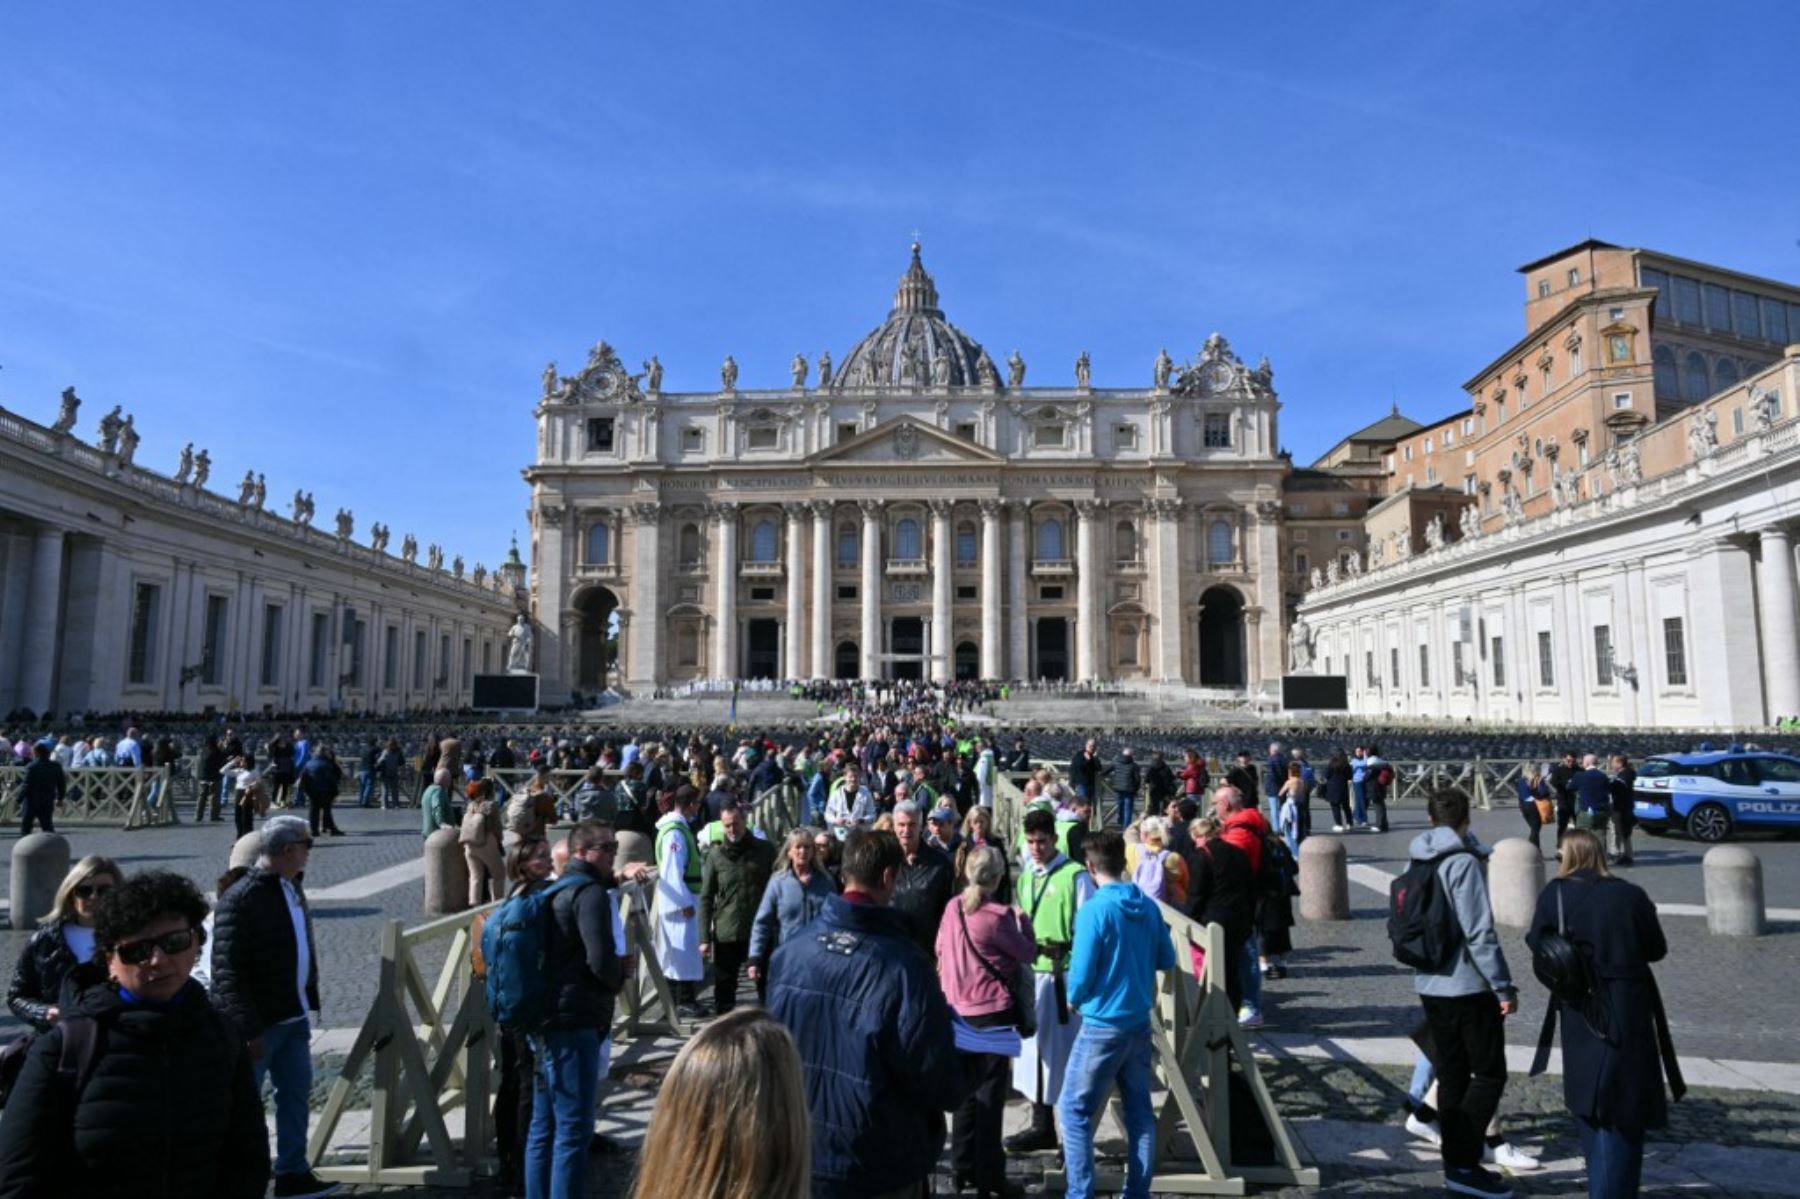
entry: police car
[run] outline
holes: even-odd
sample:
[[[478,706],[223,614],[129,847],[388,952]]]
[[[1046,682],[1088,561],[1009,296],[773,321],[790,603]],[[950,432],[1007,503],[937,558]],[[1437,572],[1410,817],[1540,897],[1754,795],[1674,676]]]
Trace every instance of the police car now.
[[[1679,829],[1702,842],[1724,841],[1738,828],[1800,831],[1800,759],[1778,753],[1735,751],[1660,755],[1646,759],[1638,767],[1634,796],[1634,814],[1639,825],[1655,835]]]

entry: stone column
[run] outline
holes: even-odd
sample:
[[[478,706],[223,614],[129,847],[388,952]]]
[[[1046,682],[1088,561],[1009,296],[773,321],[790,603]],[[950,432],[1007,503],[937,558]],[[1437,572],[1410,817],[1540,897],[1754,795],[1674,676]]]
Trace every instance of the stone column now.
[[[540,699],[547,704],[566,702],[574,685],[574,651],[570,643],[570,626],[564,615],[572,574],[572,559],[565,553],[564,526],[568,518],[565,506],[548,496],[537,508],[536,521],[537,527],[532,546],[533,615],[538,641],[535,666],[540,673]],[[410,698],[413,703],[428,702],[431,674],[428,655],[424,694],[415,689]],[[435,645],[428,645],[429,652],[435,652]]]
[[[880,593],[882,574],[881,551],[881,522],[882,500],[865,498],[858,502],[862,513],[860,598],[861,604],[860,654],[862,679],[869,680],[881,678],[881,604]]]
[[[985,499],[979,502],[982,518],[981,551],[982,558],[980,671],[983,679],[999,679],[1005,674],[1002,650],[1001,587],[1001,567],[1002,563],[1001,524],[1002,502],[997,499]]]
[[[1788,529],[1770,525],[1761,530],[1761,556],[1757,572],[1762,658],[1762,676],[1766,684],[1768,723],[1800,714],[1800,632],[1796,625],[1796,591],[1792,535]]]
[[[713,675],[722,678],[735,678],[740,673],[737,648],[737,618],[736,614],[738,505],[734,500],[716,504],[710,511],[715,521],[715,634]]]
[[[834,671],[834,648],[832,640],[832,606],[834,591],[832,583],[834,562],[833,547],[834,532],[833,521],[834,505],[829,501],[813,501],[811,505],[813,518],[812,571],[812,674],[814,678],[830,679]]]
[[[63,588],[64,532],[59,528],[42,528],[36,532],[32,542],[29,590],[27,594],[18,684],[19,704],[41,715],[51,709],[55,692],[55,672]]]
[[[1149,526],[1146,531],[1149,560],[1150,602],[1146,605],[1154,622],[1151,650],[1152,677],[1161,682],[1181,682],[1184,678],[1183,633],[1185,624],[1181,596],[1182,572],[1180,498],[1153,498],[1145,505]]]
[[[1096,597],[1099,571],[1095,528],[1101,509],[1100,500],[1077,500],[1076,570],[1077,574],[1076,677],[1079,682],[1097,678],[1098,666],[1095,648],[1096,634]]]
[[[661,550],[660,539],[661,505],[652,501],[632,504],[631,515],[635,525],[634,540],[635,553],[631,581],[631,606],[637,618],[629,644],[630,653],[625,673],[628,686],[635,690],[652,690],[665,675],[662,644],[664,632],[663,604],[661,600]]]
[[[803,678],[806,672],[804,651],[806,644],[804,598],[805,593],[804,560],[806,505],[801,502],[788,502],[784,507],[786,518],[786,550],[785,554],[786,586],[785,673],[789,680]],[[823,619],[826,613],[820,613],[818,618]]]
[[[0,573],[0,713],[18,707],[19,670],[25,612],[30,578],[31,539],[22,532],[0,532],[0,557],[4,560]]]
[[[1008,556],[1009,639],[1012,649],[1010,677],[1021,680],[1028,680],[1033,677],[1031,658],[1028,610],[1029,600],[1030,508],[1025,500],[1004,501],[1011,509],[1010,552]]]
[[[932,660],[924,676],[940,682],[954,678],[953,659],[954,642],[952,616],[952,532],[951,515],[955,504],[949,499],[934,499],[928,502],[932,517],[932,621],[930,645]]]
[[[1279,696],[1279,682],[1285,658],[1287,623],[1282,581],[1279,541],[1280,504],[1271,500],[1255,504],[1244,547],[1243,566],[1255,580],[1256,604],[1267,614],[1261,624],[1252,630],[1258,641],[1250,658],[1258,663],[1258,670],[1252,680],[1252,689],[1263,688],[1271,696]]]

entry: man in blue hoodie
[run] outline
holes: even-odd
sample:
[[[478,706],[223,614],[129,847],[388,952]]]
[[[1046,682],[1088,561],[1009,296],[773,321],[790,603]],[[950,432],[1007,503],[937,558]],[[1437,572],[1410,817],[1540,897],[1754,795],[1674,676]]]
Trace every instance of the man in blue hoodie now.
[[[1120,1090],[1128,1141],[1125,1199],[1149,1199],[1156,1124],[1151,1098],[1151,1008],[1156,996],[1157,972],[1175,968],[1175,950],[1156,904],[1125,876],[1125,845],[1120,832],[1106,830],[1090,834],[1084,846],[1089,870],[1100,889],[1077,911],[1068,982],[1068,1001],[1082,1015],[1082,1024],[1071,1049],[1060,1099],[1068,1199],[1089,1199],[1094,1193],[1093,1129],[1116,1080]]]

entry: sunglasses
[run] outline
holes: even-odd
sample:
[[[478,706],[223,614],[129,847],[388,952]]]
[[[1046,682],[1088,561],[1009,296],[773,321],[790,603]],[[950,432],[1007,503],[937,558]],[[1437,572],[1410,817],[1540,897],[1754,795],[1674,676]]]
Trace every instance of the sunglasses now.
[[[86,899],[98,897],[114,889],[114,884],[90,884],[85,883],[77,885],[72,892],[77,898]]]
[[[169,933],[159,937],[116,945],[114,950],[120,961],[128,965],[141,965],[149,961],[155,952],[160,949],[167,958],[184,952],[196,945],[198,938],[197,930],[190,928]]]

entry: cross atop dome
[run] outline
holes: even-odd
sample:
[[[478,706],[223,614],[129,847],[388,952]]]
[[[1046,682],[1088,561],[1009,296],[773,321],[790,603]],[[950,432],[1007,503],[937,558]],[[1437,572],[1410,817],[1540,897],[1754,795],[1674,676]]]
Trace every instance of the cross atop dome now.
[[[915,234],[911,247],[911,262],[898,284],[894,298],[893,313],[918,313],[941,316],[941,311],[938,306],[938,296],[933,279],[923,268],[921,258],[921,246]]]

